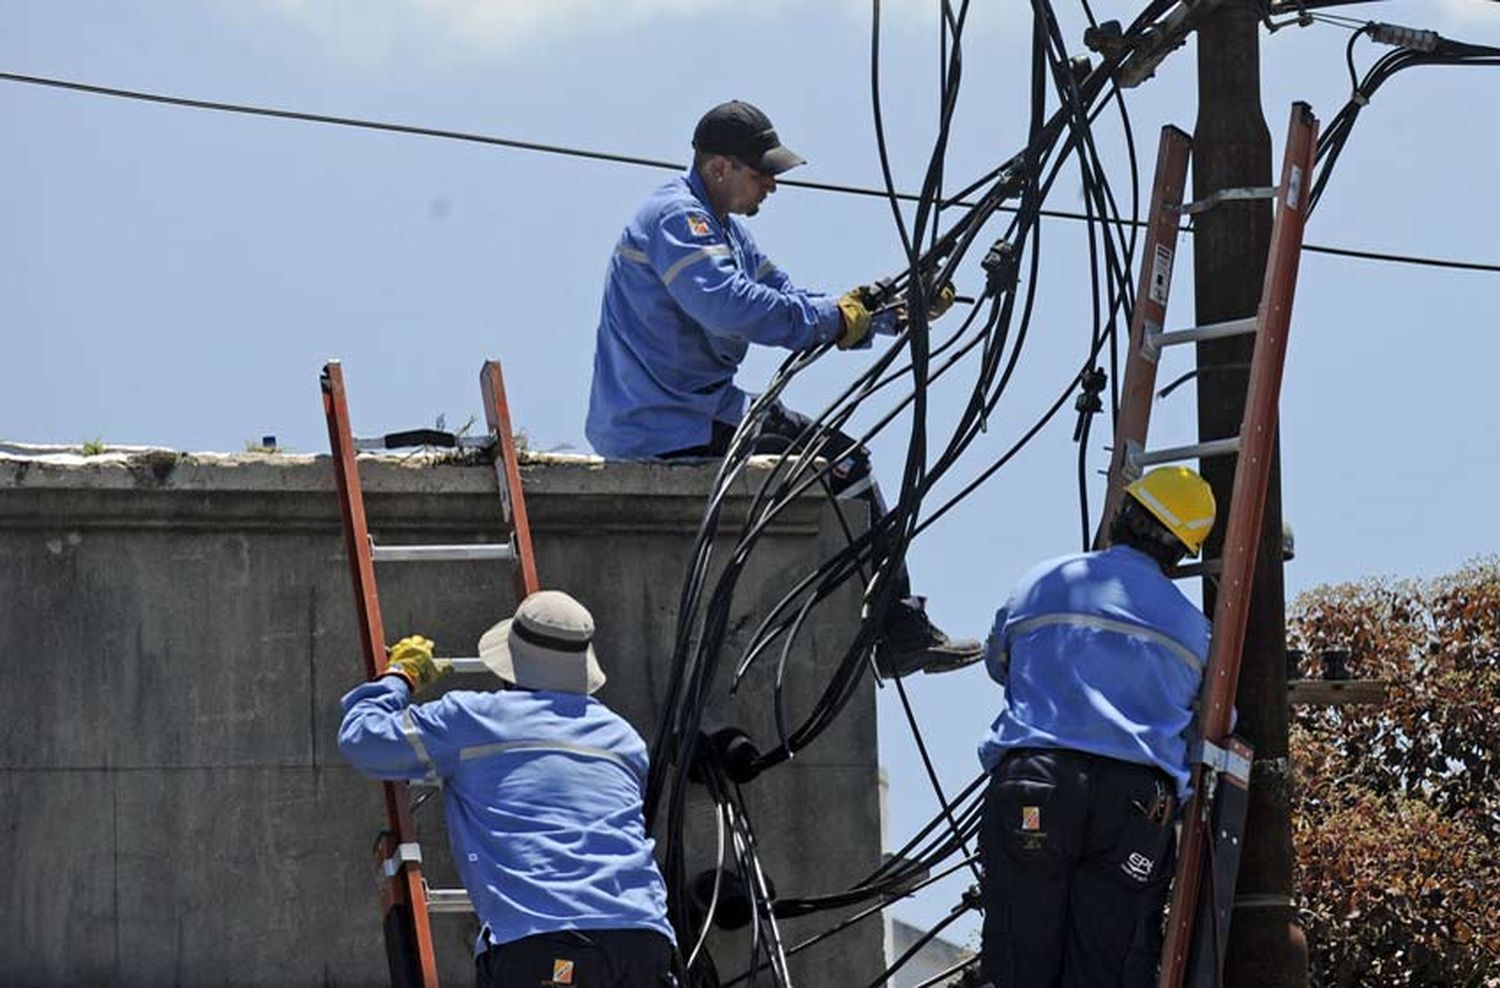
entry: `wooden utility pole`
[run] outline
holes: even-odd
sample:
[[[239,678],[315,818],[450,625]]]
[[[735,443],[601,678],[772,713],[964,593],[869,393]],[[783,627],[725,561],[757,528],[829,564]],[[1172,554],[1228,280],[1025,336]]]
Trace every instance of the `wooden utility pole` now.
[[[1285,643],[1279,454],[1273,458],[1237,695],[1238,730],[1256,749],[1248,818],[1225,968],[1225,984],[1231,988],[1305,988],[1308,982],[1307,947],[1293,910]],[[1225,0],[1198,30],[1199,111],[1195,129],[1192,171],[1194,201],[1226,189],[1264,188],[1273,185],[1271,141],[1261,106],[1258,8],[1251,0]],[[1272,199],[1226,200],[1195,217],[1194,266],[1197,325],[1204,325],[1256,315],[1273,225]],[[1204,441],[1236,435],[1243,416],[1253,338],[1236,338],[1197,343],[1199,437]],[[1223,516],[1233,484],[1233,459],[1204,460],[1201,471],[1213,488]],[[1210,539],[1204,558],[1217,559],[1224,532],[1221,524]],[[1213,614],[1214,586],[1205,580],[1204,609]]]

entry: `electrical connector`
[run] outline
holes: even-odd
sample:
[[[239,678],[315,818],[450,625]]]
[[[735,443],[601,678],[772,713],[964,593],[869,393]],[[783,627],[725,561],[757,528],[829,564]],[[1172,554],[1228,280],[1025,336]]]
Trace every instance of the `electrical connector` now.
[[[996,241],[986,253],[981,262],[981,268],[985,271],[988,291],[992,294],[997,294],[1014,286],[1017,280],[1019,259],[1013,245],[1003,238]]]
[[[1441,36],[1436,32],[1377,22],[1369,26],[1368,35],[1372,41],[1388,45],[1407,48],[1428,53],[1435,52],[1442,40]]]

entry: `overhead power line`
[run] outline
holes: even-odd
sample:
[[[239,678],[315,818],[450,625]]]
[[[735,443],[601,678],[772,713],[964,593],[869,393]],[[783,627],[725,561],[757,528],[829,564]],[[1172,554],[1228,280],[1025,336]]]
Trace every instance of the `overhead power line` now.
[[[377,131],[453,140],[577,158],[680,171],[685,163],[462,131],[403,124],[368,119],[205,100],[103,86],[67,80],[0,71],[0,80],[152,103]],[[1304,243],[1304,251],[1375,261],[1459,270],[1500,273],[1500,264],[1381,252]],[[843,194],[888,199],[887,190],[843,184],[778,178],[778,185]],[[1042,209],[1040,216],[1084,222],[1091,218],[1080,212]],[[912,202],[920,201],[918,195],[897,192],[897,199]],[[1146,222],[1123,219],[1122,223],[1145,226]],[[950,205],[973,205],[959,201]],[[1014,211],[1015,207],[1004,207],[1006,211]]]
[[[1500,272],[1500,264],[1392,254],[1347,248],[1309,244],[1303,244],[1303,251],[1354,258],[1413,265],[1453,269],[1492,272]]]

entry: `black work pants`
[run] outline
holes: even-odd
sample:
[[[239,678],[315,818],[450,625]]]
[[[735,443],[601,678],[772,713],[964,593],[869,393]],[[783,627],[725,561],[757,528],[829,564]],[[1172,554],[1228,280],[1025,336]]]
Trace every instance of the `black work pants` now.
[[[868,450],[842,431],[831,430],[819,437],[822,442],[818,455],[833,464],[827,476],[829,490],[838,499],[861,499],[869,506],[871,524],[887,513],[887,507],[874,479]],[[765,413],[755,434],[749,440],[752,453],[781,455],[801,453],[806,447],[801,438],[811,421],[807,416],[786,407],[777,400]],[[727,453],[737,425],[715,421],[709,443],[661,454],[661,458],[722,457]],[[903,563],[894,592],[896,600],[911,597],[909,576]],[[877,542],[875,551],[883,553],[883,547]]]
[[[535,935],[491,947],[476,957],[476,988],[667,988],[677,985],[671,971],[673,949],[669,940],[656,931],[644,929],[604,929],[600,930],[571,930]]]
[[[1023,749],[1010,752],[992,773],[986,793],[980,835],[985,913],[981,962],[982,976],[997,988],[1133,988],[1155,984],[1155,953],[1159,952],[1161,915],[1175,851],[1175,785],[1166,774],[1155,768],[1067,750]]]

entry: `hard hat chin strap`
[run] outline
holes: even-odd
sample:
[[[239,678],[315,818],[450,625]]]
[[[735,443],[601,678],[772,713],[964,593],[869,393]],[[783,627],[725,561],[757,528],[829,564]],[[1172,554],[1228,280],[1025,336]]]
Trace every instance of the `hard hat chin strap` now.
[[[1131,495],[1127,494],[1111,528],[1111,543],[1127,545],[1151,556],[1162,568],[1164,572],[1174,568],[1188,553],[1187,547]]]

